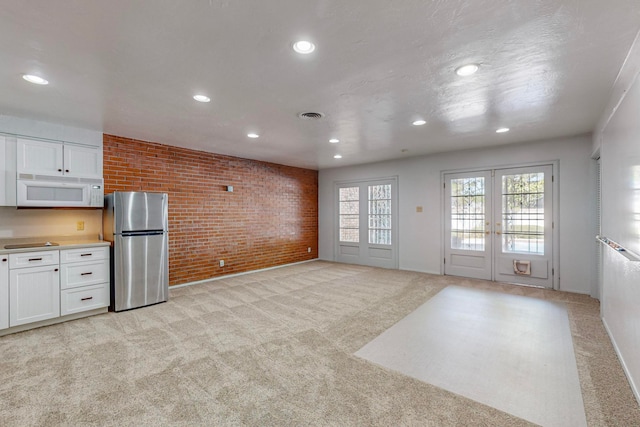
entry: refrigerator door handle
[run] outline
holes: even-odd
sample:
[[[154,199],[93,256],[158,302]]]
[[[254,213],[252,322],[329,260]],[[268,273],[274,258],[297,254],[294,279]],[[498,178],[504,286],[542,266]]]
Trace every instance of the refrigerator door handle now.
[[[119,235],[124,236],[141,236],[154,235],[158,235],[165,234],[165,230],[145,230],[141,231],[129,231],[123,232]]]

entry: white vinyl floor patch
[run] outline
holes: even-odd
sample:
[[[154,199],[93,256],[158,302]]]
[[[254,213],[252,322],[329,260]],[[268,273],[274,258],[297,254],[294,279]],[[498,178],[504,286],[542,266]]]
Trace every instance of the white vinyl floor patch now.
[[[497,292],[449,286],[358,351],[356,356],[543,426],[587,426],[567,312],[564,304],[528,297],[504,294]]]

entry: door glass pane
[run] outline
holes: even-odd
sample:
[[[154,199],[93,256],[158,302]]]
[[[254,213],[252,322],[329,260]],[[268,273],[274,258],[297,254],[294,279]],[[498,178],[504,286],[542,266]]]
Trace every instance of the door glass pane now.
[[[544,254],[544,172],[507,175],[502,176],[502,252],[519,253]]]
[[[368,186],[368,226],[369,236],[368,238],[369,244],[391,245],[391,224],[392,220],[391,215],[391,184],[386,184],[382,185],[374,185]]]
[[[485,177],[471,177],[469,178],[460,178],[451,180],[451,249],[457,249],[477,251],[484,251],[485,249],[485,189]]]
[[[342,242],[348,242],[359,243],[359,187],[345,187],[343,188],[339,188],[339,240]]]

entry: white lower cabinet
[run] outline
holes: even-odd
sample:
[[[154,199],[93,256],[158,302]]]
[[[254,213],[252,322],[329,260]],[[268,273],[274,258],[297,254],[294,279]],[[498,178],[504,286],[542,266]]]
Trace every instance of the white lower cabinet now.
[[[9,327],[9,255],[0,255],[0,330],[5,329]]]
[[[54,318],[60,316],[60,297],[59,266],[55,265],[10,269],[10,299],[9,310],[11,327]]]
[[[109,247],[99,247],[97,248],[69,249],[60,251],[61,285],[61,316],[104,307],[108,307],[110,299],[109,286],[110,274]]]
[[[110,300],[110,270],[109,247],[101,246],[31,252],[19,252],[0,256],[0,330],[98,309],[108,307]]]

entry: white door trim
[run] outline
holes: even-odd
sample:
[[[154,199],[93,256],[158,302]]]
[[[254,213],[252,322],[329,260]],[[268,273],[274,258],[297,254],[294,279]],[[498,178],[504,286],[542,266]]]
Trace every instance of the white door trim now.
[[[340,245],[338,217],[340,205],[338,201],[339,197],[339,187],[358,186],[365,184],[377,184],[384,181],[392,183],[392,199],[391,210],[392,222],[391,245],[392,257],[391,268],[395,269],[399,269],[399,205],[400,201],[399,191],[398,176],[389,176],[387,177],[380,177],[365,179],[334,181],[333,202],[334,200],[333,225],[332,229],[334,243],[333,248],[333,260],[337,262],[339,258],[339,249]],[[364,236],[362,228],[360,234]],[[365,193],[363,197],[368,197]]]
[[[441,242],[440,249],[440,274],[444,275],[445,271],[445,248],[447,236],[445,228],[446,226],[446,203],[448,203],[447,192],[445,188],[445,175],[449,174],[473,172],[504,169],[521,168],[537,166],[546,166],[551,165],[553,173],[552,189],[553,209],[552,215],[554,227],[552,231],[553,249],[553,267],[554,269],[552,290],[562,290],[561,285],[560,250],[559,233],[560,227],[559,214],[561,207],[559,199],[560,187],[560,167],[558,159],[549,161],[528,162],[513,164],[505,164],[490,166],[444,170],[440,171],[441,211],[440,238]]]

